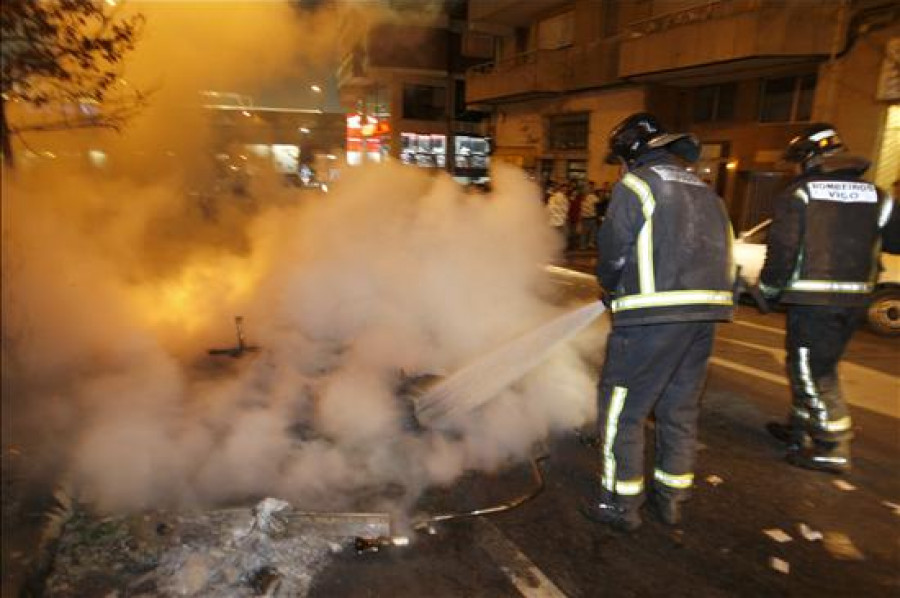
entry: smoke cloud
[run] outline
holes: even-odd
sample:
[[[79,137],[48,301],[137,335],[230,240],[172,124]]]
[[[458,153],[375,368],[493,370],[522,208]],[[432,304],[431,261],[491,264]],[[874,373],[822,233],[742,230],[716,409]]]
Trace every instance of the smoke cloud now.
[[[221,198],[214,216],[200,209],[184,185],[196,163],[146,151],[160,175],[104,178],[61,164],[3,179],[3,442],[21,443],[54,474],[65,475],[80,496],[103,510],[218,504],[273,494],[308,508],[355,508],[377,488],[402,487],[391,508],[408,508],[425,486],[450,483],[468,469],[491,470],[528,454],[532,443],[553,432],[579,426],[595,416],[594,370],[585,361],[597,358],[600,335],[585,335],[556,349],[548,360],[467,419],[456,434],[410,431],[401,389],[406,376],[446,375],[556,315],[561,309],[548,302],[545,264],[559,251],[558,240],[547,226],[537,188],[514,168],[496,168],[492,195],[468,195],[448,177],[394,164],[346,170],[333,194],[307,196],[262,178],[249,208],[233,197]],[[202,37],[203,25],[183,15],[200,7],[147,4],[147,38],[132,66],[135,80],[164,63],[168,98],[185,98],[196,93],[200,76],[248,89],[284,74],[278,39],[294,40],[307,24],[281,4],[218,5],[215,36]],[[173,122],[166,99],[122,137],[122,152],[173,144],[182,152],[208,153],[204,127]],[[243,316],[247,343],[260,349],[237,359],[207,355],[207,349],[235,346],[234,316]]]

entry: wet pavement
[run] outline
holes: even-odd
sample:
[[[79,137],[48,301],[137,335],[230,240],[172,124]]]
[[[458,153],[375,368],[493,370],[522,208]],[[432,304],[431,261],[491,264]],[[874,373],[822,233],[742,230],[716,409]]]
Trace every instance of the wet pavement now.
[[[704,398],[696,487],[682,526],[670,529],[645,512],[645,525],[631,536],[615,533],[584,519],[577,510],[582,498],[596,493],[597,453],[572,434],[555,439],[545,466],[547,485],[541,496],[515,510],[489,520],[532,566],[518,577],[525,580],[524,588],[514,584],[517,569],[493,553],[478,522],[453,523],[439,528],[439,535],[420,538],[408,549],[373,555],[342,554],[314,581],[312,596],[500,596],[529,595],[604,596],[762,596],[805,595],[834,596],[885,596],[900,593],[900,442],[897,418],[855,407],[854,473],[842,477],[796,469],[783,462],[781,446],[764,431],[764,423],[784,416],[789,398],[785,385],[713,364]],[[754,332],[761,347],[775,349],[784,341],[778,331],[784,320],[780,314],[760,315],[741,307],[738,322],[720,329],[716,357],[728,361],[739,357],[752,369],[778,376],[782,366],[764,349],[757,355],[737,354],[724,338],[747,338],[746,330]],[[861,363],[899,379],[900,344],[860,331],[849,349],[847,364]],[[900,401],[896,386],[884,389],[886,402]],[[456,488],[471,500],[480,487]],[[503,579],[493,575],[498,569],[508,573]],[[536,572],[551,583],[537,581]]]

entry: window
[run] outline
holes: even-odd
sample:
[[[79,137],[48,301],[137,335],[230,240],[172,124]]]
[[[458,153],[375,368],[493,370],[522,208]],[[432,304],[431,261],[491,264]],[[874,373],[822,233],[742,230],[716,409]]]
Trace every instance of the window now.
[[[444,87],[421,85],[403,85],[403,118],[418,120],[440,120],[446,117],[446,92]]]
[[[763,80],[760,113],[759,118],[760,122],[788,122],[807,121],[811,118],[813,100],[816,83],[816,74],[802,75]]]
[[[586,149],[588,144],[589,114],[585,113],[571,114],[550,117],[548,131],[548,147],[552,150]]]
[[[693,122],[725,121],[733,119],[737,84],[730,83],[719,85],[700,87],[695,90],[693,100]]]
[[[583,160],[568,160],[566,166],[566,180],[575,180],[582,181],[587,180],[587,162]]]

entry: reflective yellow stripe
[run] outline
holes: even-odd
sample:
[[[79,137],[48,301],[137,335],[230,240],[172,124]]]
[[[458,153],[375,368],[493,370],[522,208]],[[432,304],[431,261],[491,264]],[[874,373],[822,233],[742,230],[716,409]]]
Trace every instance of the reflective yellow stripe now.
[[[737,278],[739,267],[734,256],[734,250],[733,248],[735,240],[734,229],[729,219],[727,228],[728,232],[728,245],[729,267],[729,271],[731,274],[731,282],[733,285]]]
[[[823,427],[826,431],[835,432],[845,431],[850,429],[852,425],[851,417],[847,416],[840,419],[833,421],[826,422]]]
[[[613,390],[607,415],[603,451],[604,465],[603,484],[605,488],[611,492],[615,492],[616,462],[612,448],[617,432],[618,420],[622,410],[627,393],[627,388],[616,386]]]
[[[810,415],[808,411],[803,407],[793,406],[792,409],[793,413],[798,417],[804,419],[809,419]]]
[[[830,432],[839,432],[851,429],[852,425],[852,420],[850,416],[846,416],[835,421],[818,422],[814,422],[814,425]],[[811,416],[807,410],[801,407],[793,407],[792,409],[794,414],[800,418],[808,420]]]
[[[692,485],[694,477],[693,473],[682,474],[678,475],[669,474],[659,469],[654,469],[654,479],[670,487],[682,489],[688,488]]]
[[[798,367],[801,381],[808,396],[808,400],[812,407],[819,409],[825,408],[819,399],[814,381],[811,374],[811,370],[809,360],[809,349],[806,347],[798,347]]]
[[[879,216],[878,223],[879,228],[884,228],[890,219],[891,214],[894,206],[894,200],[889,197],[883,202],[880,212]]]
[[[868,293],[872,292],[874,288],[872,284],[860,282],[830,281],[811,280],[795,280],[788,283],[787,288],[791,290],[816,292],[855,293]]]
[[[651,307],[657,307],[702,304],[733,305],[733,294],[729,291],[695,290],[685,290],[683,291],[667,291],[649,294],[642,294],[626,296],[612,301],[612,308],[614,312],[619,311]]]
[[[628,173],[623,177],[622,182],[637,195],[640,201],[645,220],[637,239],[637,260],[641,293],[653,293],[655,289],[655,279],[653,259],[653,247],[652,216],[655,210],[655,201],[652,191],[647,183],[632,173]]]
[[[617,481],[615,484],[615,493],[621,495],[634,496],[640,494],[643,490],[644,484],[642,479],[638,478],[639,479],[624,481]]]

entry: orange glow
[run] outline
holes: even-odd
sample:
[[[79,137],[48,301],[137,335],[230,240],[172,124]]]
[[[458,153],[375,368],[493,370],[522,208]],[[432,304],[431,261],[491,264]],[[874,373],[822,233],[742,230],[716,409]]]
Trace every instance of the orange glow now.
[[[211,323],[233,315],[234,311],[250,298],[261,276],[260,268],[255,268],[251,261],[230,256],[195,262],[186,266],[177,277],[152,282],[133,288],[135,305],[140,317],[151,327],[175,327],[187,333],[197,332]]]

